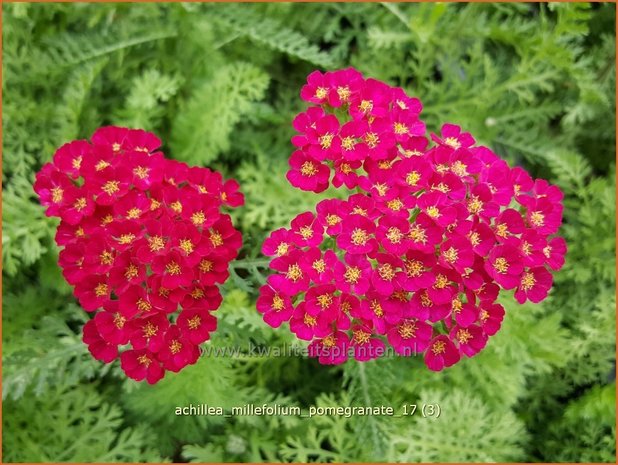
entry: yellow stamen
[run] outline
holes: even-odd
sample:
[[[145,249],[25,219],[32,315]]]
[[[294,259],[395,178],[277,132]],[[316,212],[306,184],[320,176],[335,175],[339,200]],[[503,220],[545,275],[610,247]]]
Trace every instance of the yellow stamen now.
[[[182,273],[182,271],[179,265],[179,264],[174,261],[172,261],[166,265],[166,272],[171,275],[174,276],[178,275]]]
[[[402,324],[398,326],[398,331],[400,335],[403,339],[409,339],[414,337],[417,329],[418,329],[415,322],[407,321]]]
[[[359,228],[355,228],[352,233],[351,236],[351,240],[353,244],[357,246],[361,245],[365,245],[369,239],[367,232]]]
[[[349,284],[356,284],[359,280],[361,276],[361,272],[360,268],[356,267],[346,267],[346,272],[345,270],[344,277],[345,281]]]
[[[202,259],[199,264],[199,268],[200,272],[206,273],[212,271],[213,267],[213,262],[206,259]]]
[[[445,350],[446,344],[442,341],[437,341],[433,344],[431,349],[434,355],[439,355],[445,352]]]
[[[144,179],[148,177],[149,168],[140,166],[139,166],[133,169],[133,171],[134,175],[143,180]]]
[[[119,191],[120,190],[119,186],[121,182],[114,180],[110,180],[112,181],[107,181],[101,188],[106,194],[111,195]]]
[[[194,330],[198,329],[201,323],[201,319],[199,315],[195,315],[194,317],[190,318],[187,322],[189,329]]]
[[[303,274],[301,269],[298,264],[294,263],[294,264],[289,265],[288,270],[286,273],[286,278],[294,282],[296,282],[303,278]]]
[[[100,283],[95,287],[94,292],[97,297],[102,297],[107,295],[109,291],[109,288],[107,284],[103,283]]]
[[[182,344],[177,340],[173,340],[169,347],[171,353],[175,355],[176,354],[182,349]]]
[[[63,199],[63,194],[64,192],[62,188],[58,187],[53,187],[51,190],[52,198],[52,202],[55,203],[60,203]]]
[[[314,163],[310,161],[305,161],[302,165],[300,171],[303,176],[310,177],[315,175],[318,171]]]
[[[509,265],[509,264],[506,259],[502,257],[498,257],[494,262],[493,265],[494,269],[499,273],[504,274],[508,271]]]

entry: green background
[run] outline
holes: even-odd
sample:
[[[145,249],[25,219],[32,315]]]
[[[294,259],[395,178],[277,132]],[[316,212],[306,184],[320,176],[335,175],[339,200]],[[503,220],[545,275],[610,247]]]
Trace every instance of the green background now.
[[[3,461],[511,461],[615,461],[615,6],[610,4],[495,4],[3,4]],[[211,346],[273,347],[294,341],[285,327],[275,331],[262,322],[253,305],[266,269],[258,248],[267,233],[334,192],[316,195],[295,190],[285,181],[292,117],[304,107],[297,95],[309,71],[335,69],[352,65],[367,75],[404,88],[424,102],[427,127],[435,132],[443,121],[458,123],[509,161],[559,185],[566,194],[563,233],[570,247],[565,268],[557,274],[551,297],[539,305],[518,305],[506,294],[507,315],[502,330],[481,354],[441,373],[430,373],[419,359],[394,358],[327,368],[304,358],[209,357],[152,387],[126,380],[116,363],[106,367],[92,359],[81,342],[81,327],[89,316],[78,307],[59,271],[53,238],[56,222],[45,217],[32,192],[33,175],[64,141],[89,136],[99,125],[114,124],[151,129],[163,139],[166,155],[193,164],[213,167],[240,181],[247,204],[232,215],[245,236],[242,254],[223,290],[226,300],[217,313],[221,323]],[[298,406],[440,404],[440,419],[359,417],[301,419],[294,417],[176,417],[172,409],[193,402],[225,407],[264,402]]]

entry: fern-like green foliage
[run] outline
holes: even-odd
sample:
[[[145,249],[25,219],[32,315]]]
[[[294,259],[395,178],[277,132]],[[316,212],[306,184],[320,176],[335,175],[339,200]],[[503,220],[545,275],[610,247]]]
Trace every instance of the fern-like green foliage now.
[[[177,157],[192,164],[212,162],[220,152],[229,149],[229,141],[235,126],[243,115],[252,108],[250,104],[261,99],[268,85],[268,76],[252,65],[238,62],[227,65],[217,70],[211,79],[199,86],[191,97],[188,104],[182,108],[181,113],[174,126],[172,134],[172,148]]]
[[[3,404],[5,423],[3,430],[3,444],[9,444],[4,453],[5,460],[12,462],[159,462],[164,461],[154,447],[154,437],[148,427],[142,425],[131,428],[122,428],[123,420],[123,412],[118,406],[104,402],[93,386],[83,386],[79,388],[54,388],[48,391],[46,397],[18,403],[10,401]]]
[[[615,217],[615,9],[610,3],[270,3],[259,4],[181,3],[3,3],[3,197],[3,457],[10,462],[62,461],[313,462],[485,462],[615,462]],[[304,108],[298,94],[309,72],[350,66],[405,90],[424,101],[423,117],[432,132],[444,121],[457,123],[510,162],[558,185],[565,194],[563,234],[569,246],[565,267],[557,274],[551,296],[540,305],[517,305],[508,293],[501,299],[507,310],[502,329],[479,355],[440,373],[429,373],[419,358],[394,357],[336,367],[320,366],[315,360],[296,355],[272,356],[266,350],[307,347],[285,328],[270,329],[255,309],[257,290],[265,281],[268,260],[259,251],[266,235],[324,198],[345,195],[332,189],[318,195],[293,189],[286,180],[293,116]],[[153,131],[163,140],[166,156],[218,170],[239,181],[247,202],[230,214],[243,234],[243,247],[222,290],[225,303],[217,310],[218,326],[198,363],[151,386],[126,380],[117,362],[109,366],[93,360],[81,340],[81,328],[89,317],[76,303],[57,266],[58,250],[53,240],[57,222],[45,216],[32,191],[35,173],[63,142],[87,136],[106,123],[133,126]],[[305,416],[177,416],[174,409],[194,403],[222,407],[271,404],[300,407]],[[396,416],[306,416],[309,406],[391,406]],[[441,417],[400,416],[403,405],[438,404]]]

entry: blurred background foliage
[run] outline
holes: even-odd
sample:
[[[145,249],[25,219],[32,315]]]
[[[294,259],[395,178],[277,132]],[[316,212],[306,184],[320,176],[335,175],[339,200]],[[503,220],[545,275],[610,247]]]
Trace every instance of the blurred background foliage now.
[[[552,461],[615,462],[615,6],[611,4],[145,4],[3,4],[3,334],[3,457],[5,462],[224,461]],[[233,218],[245,234],[242,258],[224,289],[225,301],[219,312],[220,328],[210,345],[279,346],[292,340],[285,329],[273,330],[263,323],[254,308],[255,288],[263,278],[258,248],[267,233],[315,204],[320,197],[294,190],[285,180],[292,118],[303,106],[297,94],[309,71],[351,66],[422,98],[427,126],[435,132],[445,120],[459,124],[506,159],[558,184],[566,194],[564,234],[570,246],[566,266],[558,275],[550,298],[541,305],[517,306],[508,295],[505,325],[481,355],[442,373],[429,373],[419,360],[398,358],[332,368],[302,358],[208,358],[153,387],[126,381],[117,367],[94,362],[81,342],[81,327],[89,316],[77,306],[58,269],[53,220],[45,218],[32,193],[33,175],[59,145],[71,139],[88,137],[100,124],[128,125],[154,131],[164,140],[166,155],[194,164],[213,167],[239,180],[248,200]],[[441,404],[441,419],[361,417],[346,418],[245,417],[230,418],[174,416],[173,409],[193,402],[219,406],[272,403],[297,406]]]

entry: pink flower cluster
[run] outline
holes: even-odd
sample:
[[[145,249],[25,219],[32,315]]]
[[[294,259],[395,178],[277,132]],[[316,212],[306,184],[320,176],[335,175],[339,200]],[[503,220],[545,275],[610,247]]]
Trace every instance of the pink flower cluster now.
[[[400,355],[422,354],[429,369],[439,371],[479,352],[500,328],[505,309],[496,302],[500,289],[513,290],[517,302],[539,302],[546,298],[552,285],[551,271],[563,267],[566,243],[556,235],[562,220],[562,192],[542,179],[533,180],[522,167],[511,168],[487,147],[475,145],[474,137],[452,124],[443,124],[440,135],[425,136],[425,126],[419,119],[422,104],[401,90],[362,76],[352,68],[340,71],[311,74],[301,92],[303,100],[315,104],[295,119],[294,126],[300,134],[291,139],[297,149],[290,158],[289,182],[302,189],[320,192],[330,184],[359,190],[345,200],[329,199],[317,203],[316,212],[304,212],[291,221],[291,227],[273,231],[263,244],[263,254],[273,257],[270,266],[275,272],[261,288],[257,306],[268,324],[277,328],[285,321],[299,339],[310,341],[309,353],[325,365],[342,363],[351,355],[362,362],[385,354],[389,344]]]
[[[62,218],[55,235],[57,244],[64,247],[58,259],[64,276],[84,310],[97,313],[84,326],[83,339],[95,359],[110,363],[119,356],[119,347],[129,344],[120,355],[121,367],[130,378],[156,383],[168,370],[176,372],[199,358],[199,345],[208,339],[216,327],[216,319],[211,312],[219,307],[222,299],[217,285],[228,279],[228,262],[237,256],[242,241],[241,234],[233,226],[229,215],[221,213],[221,206],[235,207],[243,204],[244,199],[235,180],[224,181],[219,173],[167,159],[158,149],[162,142],[153,134],[142,130],[117,127],[102,127],[95,132],[90,141],[78,140],[63,145],[37,175],[34,188],[48,215]]]

